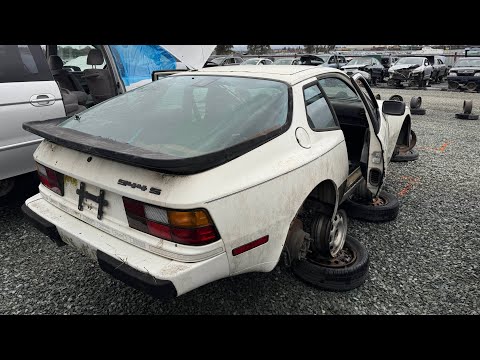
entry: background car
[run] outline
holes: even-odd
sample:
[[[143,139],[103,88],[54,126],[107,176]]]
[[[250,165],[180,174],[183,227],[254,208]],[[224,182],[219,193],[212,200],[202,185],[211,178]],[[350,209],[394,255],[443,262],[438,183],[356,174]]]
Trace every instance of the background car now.
[[[469,90],[478,90],[480,87],[480,57],[469,57],[457,60],[454,65],[450,70],[447,78],[448,82],[448,89],[456,89],[465,87]]]
[[[300,59],[298,58],[278,58],[274,61],[274,65],[297,65],[300,63]]]
[[[204,67],[219,66],[224,66],[239,65],[245,60],[238,56],[222,56],[220,57],[210,57],[205,64]]]
[[[346,65],[347,63],[345,56],[333,54],[326,54],[324,55],[320,55],[324,62],[323,66],[331,67],[340,69],[341,67]]]
[[[394,65],[389,68],[389,76],[388,85],[398,85],[407,80],[410,87],[415,85],[425,87],[430,80],[433,72],[433,68],[427,57],[417,56],[413,56],[409,57],[402,57]]]
[[[267,58],[250,58],[241,63],[241,65],[269,65],[273,64],[273,61]]]
[[[308,65],[317,66],[324,65],[325,61],[319,56],[314,54],[303,54],[300,56],[299,63],[301,65]]]
[[[375,58],[371,57],[358,57],[352,59],[349,63],[341,68],[343,70],[348,74],[351,75],[359,71],[359,70],[365,72],[369,74],[370,82],[375,85],[379,81],[383,81],[384,73],[384,68],[380,61]]]

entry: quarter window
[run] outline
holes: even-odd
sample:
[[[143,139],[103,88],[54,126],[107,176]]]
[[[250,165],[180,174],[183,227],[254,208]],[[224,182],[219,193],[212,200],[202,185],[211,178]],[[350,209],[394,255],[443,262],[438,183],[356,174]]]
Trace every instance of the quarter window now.
[[[334,117],[330,108],[325,98],[319,88],[317,84],[311,86],[304,89],[304,96],[308,122],[311,128],[316,131],[334,128],[338,127],[337,126]]]

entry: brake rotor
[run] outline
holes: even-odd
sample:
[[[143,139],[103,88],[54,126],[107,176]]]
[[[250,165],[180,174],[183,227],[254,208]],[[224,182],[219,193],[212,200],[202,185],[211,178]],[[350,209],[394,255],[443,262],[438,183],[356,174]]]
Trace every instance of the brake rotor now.
[[[344,268],[349,266],[354,263],[355,263],[356,259],[356,255],[346,244],[338,253],[335,258],[329,258],[319,255],[316,256],[310,259],[310,261],[318,265],[326,267],[335,268]]]

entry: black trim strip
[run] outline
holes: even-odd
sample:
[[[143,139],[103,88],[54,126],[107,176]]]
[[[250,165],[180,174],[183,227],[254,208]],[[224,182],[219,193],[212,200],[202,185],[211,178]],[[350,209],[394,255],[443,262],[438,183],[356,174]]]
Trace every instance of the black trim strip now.
[[[44,234],[50,238],[50,240],[57,244],[57,246],[62,246],[66,245],[62,240],[55,225],[46,220],[33,211],[24,203],[21,207],[22,212],[24,213],[25,217],[30,224]]]
[[[171,281],[157,279],[151,275],[140,271],[109,255],[97,249],[96,254],[99,265],[101,269],[115,278],[134,288],[161,299],[171,299],[177,297],[177,290]]]

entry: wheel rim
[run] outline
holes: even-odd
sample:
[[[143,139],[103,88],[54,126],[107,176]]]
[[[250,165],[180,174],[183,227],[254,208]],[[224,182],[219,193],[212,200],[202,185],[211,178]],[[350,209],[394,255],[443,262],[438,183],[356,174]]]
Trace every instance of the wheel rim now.
[[[340,250],[344,247],[347,231],[347,221],[346,214],[344,210],[339,210],[333,219],[331,225],[332,223],[331,229],[329,235],[329,246],[330,255],[333,259],[339,254]]]
[[[389,202],[388,198],[385,197],[381,195],[371,200],[367,200],[363,198],[356,196],[354,194],[350,196],[350,200],[355,202],[357,203],[374,206],[376,207],[380,206],[384,206],[388,204]]]
[[[338,253],[335,258],[328,258],[320,256],[314,257],[308,260],[313,263],[324,267],[337,268],[345,268],[350,266],[355,263],[357,257],[355,252],[346,244]]]

